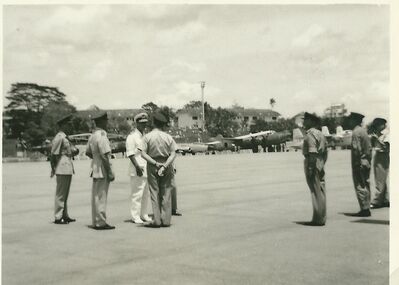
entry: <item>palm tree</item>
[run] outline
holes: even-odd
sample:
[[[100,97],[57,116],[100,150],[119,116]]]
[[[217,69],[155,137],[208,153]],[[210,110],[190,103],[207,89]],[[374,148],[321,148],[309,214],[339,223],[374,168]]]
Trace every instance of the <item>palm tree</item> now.
[[[269,102],[270,105],[273,110],[274,105],[276,104],[276,100],[273,98],[271,98]]]

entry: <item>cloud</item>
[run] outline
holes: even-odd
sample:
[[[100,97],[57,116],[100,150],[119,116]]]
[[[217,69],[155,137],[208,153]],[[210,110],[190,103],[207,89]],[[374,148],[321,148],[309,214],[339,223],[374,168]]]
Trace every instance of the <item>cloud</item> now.
[[[75,45],[86,45],[90,44],[95,40],[100,41],[104,32],[101,28],[104,24],[104,20],[110,12],[109,6],[100,5],[102,6],[63,6],[56,9],[50,16],[38,21],[35,27],[34,31],[37,37],[43,41],[54,43],[67,43]]]
[[[191,42],[197,39],[206,32],[206,26],[202,23],[198,21],[193,21],[195,22],[190,22],[185,25],[179,26],[169,29],[160,31],[156,36],[156,41],[158,45],[163,46],[172,46],[186,43],[186,44]]]
[[[173,81],[192,73],[196,74],[202,72],[206,70],[206,64],[199,62],[189,62],[179,59],[175,59],[169,64],[160,68],[156,71],[152,77],[154,80],[169,81]]]
[[[111,67],[112,67],[113,63],[113,61],[109,58],[103,59],[105,60],[100,61],[92,67],[87,76],[87,77],[90,81],[97,82],[104,80],[108,74]]]
[[[315,24],[310,27],[303,33],[297,37],[292,41],[292,45],[296,47],[302,47],[302,48],[306,47],[310,45],[314,39],[325,33],[325,28],[319,25]]]

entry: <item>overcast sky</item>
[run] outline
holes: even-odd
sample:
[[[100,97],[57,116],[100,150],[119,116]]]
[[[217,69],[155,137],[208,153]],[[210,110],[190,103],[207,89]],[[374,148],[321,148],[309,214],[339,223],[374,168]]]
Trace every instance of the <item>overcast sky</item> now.
[[[157,104],[180,108],[190,100],[201,100],[200,80],[206,81],[205,98],[212,106],[228,107],[235,103],[245,107],[270,108],[269,99],[273,97],[277,102],[274,108],[284,116],[291,116],[303,110],[320,113],[332,103],[345,103],[349,110],[365,113],[367,117],[388,116],[389,100],[389,7],[373,5],[324,5],[320,6],[300,5],[161,5],[37,6],[4,6],[4,53],[3,86],[4,95],[13,82],[30,82],[57,87],[67,95],[67,99],[79,109],[85,109],[93,104],[105,109],[138,108],[144,103],[151,101]]]

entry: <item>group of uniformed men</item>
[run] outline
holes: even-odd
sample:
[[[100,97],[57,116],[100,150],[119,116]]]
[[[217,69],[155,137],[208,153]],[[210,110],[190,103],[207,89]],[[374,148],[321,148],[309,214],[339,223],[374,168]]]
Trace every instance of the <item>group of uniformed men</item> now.
[[[387,180],[389,169],[389,153],[390,149],[389,138],[389,132],[387,128],[387,121],[382,118],[375,118],[370,127],[370,134],[362,127],[363,115],[358,113],[352,112],[346,118],[349,126],[352,131],[351,156],[352,173],[353,181],[357,199],[360,207],[360,211],[356,213],[348,213],[347,216],[366,217],[371,216],[370,208],[372,209],[384,207],[389,207],[388,186]],[[327,160],[327,140],[319,129],[321,125],[321,121],[319,117],[306,112],[304,116],[304,127],[307,131],[304,140],[303,148],[305,177],[311,193],[313,209],[313,216],[311,221],[304,224],[314,226],[324,226],[326,222],[326,195],[324,166]],[[374,148],[374,172],[376,191],[374,199],[370,202],[370,174],[372,155],[372,148]]]
[[[167,126],[168,120],[161,112],[154,112],[153,117],[153,128],[151,132],[143,135],[148,123],[148,116],[145,112],[135,116],[136,127],[128,136],[126,142],[126,152],[129,159],[129,170],[131,193],[131,218],[133,223],[144,224],[149,227],[168,227],[171,223],[171,215],[181,215],[177,210],[174,160],[176,156],[176,144],[172,137],[162,130]],[[352,132],[351,158],[353,180],[356,194],[360,208],[359,212],[348,215],[362,217],[367,217],[371,215],[370,208],[389,207],[387,179],[389,170],[389,134],[385,119],[377,118],[372,122],[370,136],[362,126],[364,115],[352,112],[347,118]],[[89,139],[86,148],[86,155],[92,159],[91,165],[92,189],[92,228],[99,230],[115,229],[106,222],[106,207],[109,185],[115,178],[111,163],[111,149],[106,130],[108,120],[106,112],[102,112],[93,117],[96,127]],[[304,127],[307,131],[304,139],[303,148],[305,177],[311,193],[313,209],[313,218],[307,225],[322,226],[326,224],[326,195],[324,166],[327,160],[327,140],[319,129],[321,121],[317,116],[306,112],[304,116]],[[69,130],[71,114],[59,120],[57,124],[60,130],[53,140],[51,154],[51,178],[55,175],[57,184],[56,188],[54,216],[56,224],[66,224],[76,221],[68,216],[67,202],[73,171],[72,157],[76,155],[78,151],[69,141],[66,134]],[[375,198],[370,203],[370,185],[369,181],[372,155],[372,147],[375,151],[374,160],[375,181],[376,189]]]
[[[138,224],[144,224],[149,227],[168,227],[171,223],[171,215],[181,216],[177,209],[176,188],[174,177],[176,171],[173,164],[176,154],[176,144],[172,137],[163,131],[169,121],[161,112],[154,112],[153,117],[153,127],[152,131],[143,136],[143,133],[147,126],[149,116],[145,113],[141,113],[135,116],[136,127],[128,136],[126,142],[126,149],[129,160],[129,170],[131,193],[131,222]],[[110,230],[116,228],[106,223],[106,208],[108,191],[110,183],[116,178],[111,163],[111,147],[106,133],[108,118],[106,112],[101,112],[93,117],[96,127],[89,139],[86,148],[86,155],[91,158],[92,196],[91,202],[92,210],[92,228],[98,230]],[[54,224],[66,224],[76,221],[68,216],[67,202],[72,176],[74,172],[72,157],[77,155],[78,151],[69,141],[66,134],[70,131],[70,120],[73,116],[69,115],[60,119],[57,123],[59,131],[53,140],[50,160],[51,164],[51,178],[56,174],[55,217]],[[152,211],[153,218],[149,217]]]

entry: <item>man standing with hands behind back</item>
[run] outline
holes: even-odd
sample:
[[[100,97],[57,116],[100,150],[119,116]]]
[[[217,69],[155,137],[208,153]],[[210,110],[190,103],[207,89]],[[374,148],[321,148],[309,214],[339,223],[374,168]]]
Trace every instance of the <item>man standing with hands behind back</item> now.
[[[142,224],[143,221],[148,222],[152,221],[148,215],[149,213],[150,201],[147,178],[146,161],[142,158],[141,153],[138,149],[142,143],[143,133],[147,125],[148,119],[148,115],[143,112],[135,116],[134,119],[136,126],[127,137],[126,142],[126,153],[129,159],[129,171],[131,191],[131,206],[130,210],[131,214],[132,222],[138,224]]]
[[[106,230],[115,229],[115,227],[111,226],[106,223],[106,212],[107,196],[110,182],[114,181],[115,177],[112,169],[110,160],[111,152],[110,142],[108,140],[106,131],[108,120],[106,112],[102,112],[92,117],[96,124],[96,128],[90,137],[86,149],[86,155],[92,159],[91,168],[91,176],[93,180],[92,189],[92,225],[95,230]]]
[[[171,207],[171,196],[173,173],[174,169],[172,164],[176,156],[176,144],[172,137],[163,131],[163,129],[166,125],[168,120],[160,111],[156,111],[153,116],[154,129],[149,133],[144,136],[142,145],[140,149],[142,150],[142,156],[147,162],[147,169],[148,181],[152,205],[154,217],[154,222],[147,226],[154,227],[158,227],[162,226],[166,227],[170,226],[172,210]]]

